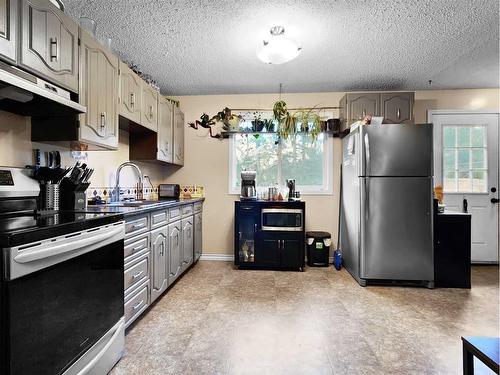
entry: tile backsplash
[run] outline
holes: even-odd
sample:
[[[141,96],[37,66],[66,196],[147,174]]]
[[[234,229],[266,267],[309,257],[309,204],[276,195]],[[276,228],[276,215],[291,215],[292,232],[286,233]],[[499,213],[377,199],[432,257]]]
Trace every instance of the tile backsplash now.
[[[89,187],[86,192],[88,200],[93,198],[99,196],[103,199],[109,199],[110,195],[113,191],[115,187],[111,187]],[[158,188],[156,187],[154,188],[149,186],[147,187],[143,187],[143,199],[153,200],[158,198]],[[135,198],[137,193],[137,187],[133,186],[134,187],[121,187],[122,194],[121,197],[124,198]]]

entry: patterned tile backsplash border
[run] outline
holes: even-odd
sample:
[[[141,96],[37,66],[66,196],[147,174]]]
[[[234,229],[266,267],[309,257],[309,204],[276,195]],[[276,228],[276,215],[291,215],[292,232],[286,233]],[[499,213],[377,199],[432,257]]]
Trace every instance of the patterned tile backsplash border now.
[[[98,196],[102,199],[109,199],[110,195],[113,191],[115,187],[94,187],[92,186],[87,189],[86,194],[88,200]],[[205,196],[204,186],[198,185],[181,185],[181,195],[189,194],[193,198],[200,198]],[[143,189],[143,198],[150,200],[158,199],[158,187],[145,186]],[[135,198],[137,193],[137,189],[136,185],[131,187],[121,187],[122,195],[123,198]]]
[[[102,199],[108,199],[113,191],[115,187],[94,187],[90,186],[86,191],[87,199],[91,199],[99,195]],[[158,195],[158,189],[150,187],[143,187],[143,198],[148,200],[153,199],[157,199]],[[121,187],[122,195],[123,198],[134,198],[137,193],[137,187],[133,186],[134,187]]]

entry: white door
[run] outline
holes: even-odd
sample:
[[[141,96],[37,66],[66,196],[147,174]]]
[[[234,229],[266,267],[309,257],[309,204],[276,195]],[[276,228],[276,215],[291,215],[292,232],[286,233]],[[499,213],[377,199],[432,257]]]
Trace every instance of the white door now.
[[[483,263],[498,262],[499,250],[499,206],[498,202],[499,174],[499,117],[498,113],[447,111],[430,111],[428,120],[434,124],[434,136],[435,156],[434,160],[435,184],[442,184],[444,191],[444,201],[447,209],[462,212],[466,210],[471,214],[472,224],[472,262]]]

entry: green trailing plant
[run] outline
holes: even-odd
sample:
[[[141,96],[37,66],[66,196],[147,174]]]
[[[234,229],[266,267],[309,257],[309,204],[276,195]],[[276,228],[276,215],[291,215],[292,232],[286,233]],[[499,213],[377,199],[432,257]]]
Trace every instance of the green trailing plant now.
[[[273,119],[262,119],[261,112],[253,112],[254,118],[252,122],[252,129],[240,129],[239,126],[243,120],[242,116],[233,115],[230,109],[226,107],[215,115],[211,117],[204,112],[199,120],[189,123],[189,126],[195,129],[201,127],[209,130],[210,136],[214,138],[223,139],[227,132],[235,130],[254,132],[258,133],[264,128],[269,132],[276,131],[278,140],[285,139],[296,134],[297,130],[297,124],[300,124],[302,132],[307,132],[314,142],[322,130],[322,123],[324,123],[319,115],[320,107],[307,108],[302,108],[292,113],[288,110],[286,101],[280,100],[273,104]],[[222,131],[214,134],[214,126],[218,123],[222,123]]]
[[[317,112],[316,107],[309,109],[300,109],[292,115],[299,121],[301,125],[301,131],[308,132],[313,140],[314,142],[318,136],[321,131],[321,118]]]

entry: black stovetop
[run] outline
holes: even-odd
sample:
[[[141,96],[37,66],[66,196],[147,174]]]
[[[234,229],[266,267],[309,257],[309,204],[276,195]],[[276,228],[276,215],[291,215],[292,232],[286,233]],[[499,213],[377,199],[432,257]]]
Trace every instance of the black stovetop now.
[[[12,216],[0,216],[0,247],[7,247],[16,246],[78,231],[123,220],[123,214],[105,213],[95,213],[64,211],[47,214],[29,214],[29,213]]]

